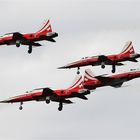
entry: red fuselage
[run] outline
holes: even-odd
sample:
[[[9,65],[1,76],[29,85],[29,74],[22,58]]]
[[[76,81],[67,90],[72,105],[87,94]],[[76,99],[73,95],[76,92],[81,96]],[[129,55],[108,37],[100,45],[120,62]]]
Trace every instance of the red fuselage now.
[[[114,75],[106,77],[98,77],[98,75],[96,79],[96,77],[92,80],[85,81],[83,85],[84,85],[85,88],[90,89],[95,89],[99,87],[108,86],[116,87],[120,87],[123,83],[124,82],[131,80],[135,78],[136,78],[140,77],[140,71],[136,71],[134,72],[130,72],[119,74]]]
[[[30,33],[28,34],[22,34],[23,40],[21,39],[18,40],[20,40],[23,45],[26,44],[24,45],[29,45],[29,42],[35,42],[45,40],[47,40],[47,35],[45,34]],[[0,37],[0,45],[4,45],[4,44],[8,45],[12,45],[15,44],[15,41],[19,39],[13,39],[15,38],[13,38],[13,34],[8,34],[2,37]],[[58,36],[58,34],[56,33],[52,34],[54,33],[48,33],[48,36],[50,34],[52,38]]]
[[[84,58],[80,60],[69,64],[63,67],[59,67],[62,68],[74,68],[86,66],[90,65],[95,66],[101,65],[101,61],[99,60],[99,56],[92,56],[94,57],[90,57]],[[136,53],[136,55],[128,54],[123,55],[119,54],[115,55],[109,55],[105,57],[109,60],[112,60],[109,62],[110,61],[108,61],[103,62],[107,65],[112,65],[114,63],[126,61],[137,55]],[[111,62],[112,61],[112,64]]]

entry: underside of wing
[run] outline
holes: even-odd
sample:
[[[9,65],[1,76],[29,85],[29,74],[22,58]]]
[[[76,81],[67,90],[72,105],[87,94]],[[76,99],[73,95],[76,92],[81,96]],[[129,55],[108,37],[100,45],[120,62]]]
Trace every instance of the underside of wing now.
[[[120,66],[125,65],[122,63],[119,62],[115,63],[115,65]]]
[[[31,46],[36,47],[43,46],[39,43],[37,43],[27,39],[23,36],[24,35],[18,32],[13,32],[15,33],[10,33],[13,34],[12,40],[14,41],[12,42],[19,40],[21,44],[26,45],[33,45]]]
[[[98,62],[103,62],[107,65],[111,65],[116,64],[114,65],[121,66],[125,64],[119,62],[115,62],[107,57],[108,56],[102,55],[100,55],[98,59],[100,61]]]
[[[111,85],[112,87],[117,88],[121,87],[123,83],[122,81],[121,83],[119,83]]]
[[[99,75],[101,76],[97,76],[93,77],[103,82],[107,82],[113,80],[113,78],[107,77],[103,76],[105,75]]]
[[[26,45],[32,45],[34,47],[38,47],[43,46],[39,43],[37,43],[32,41],[26,40],[22,40],[21,44]]]
[[[101,55],[98,57],[98,61],[103,62],[107,62],[105,61],[109,62],[112,62],[112,60],[110,60],[107,56],[103,55]]]

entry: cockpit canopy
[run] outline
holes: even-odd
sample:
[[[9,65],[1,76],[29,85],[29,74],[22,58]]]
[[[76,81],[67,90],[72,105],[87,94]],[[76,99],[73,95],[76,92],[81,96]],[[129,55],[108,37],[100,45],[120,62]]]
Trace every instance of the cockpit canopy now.
[[[94,58],[98,58],[100,56],[92,56],[90,57],[84,57],[81,59],[87,59]]]
[[[26,93],[29,93],[40,92],[44,89],[42,88],[38,88],[40,89],[34,89],[30,91],[26,91]]]
[[[14,36],[13,35],[13,33],[8,33],[6,34],[5,34],[1,36],[0,35],[1,38],[8,37]]]

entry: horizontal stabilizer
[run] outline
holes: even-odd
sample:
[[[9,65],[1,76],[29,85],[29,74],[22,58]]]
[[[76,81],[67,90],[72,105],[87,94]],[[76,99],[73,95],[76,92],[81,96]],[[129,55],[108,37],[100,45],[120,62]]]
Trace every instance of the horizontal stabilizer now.
[[[32,42],[32,46],[35,47],[36,47],[43,46],[39,43]]]
[[[70,104],[74,103],[70,100],[67,100],[65,99],[64,98],[63,103]]]
[[[47,37],[46,40],[52,42],[56,42],[53,38]]]
[[[84,100],[88,100],[89,99],[85,96],[81,94],[78,96],[77,97]]]
[[[134,62],[138,62],[138,60],[134,59],[129,59],[129,61]]]
[[[117,62],[117,63],[114,64],[118,66],[123,66],[125,64],[121,63]]]

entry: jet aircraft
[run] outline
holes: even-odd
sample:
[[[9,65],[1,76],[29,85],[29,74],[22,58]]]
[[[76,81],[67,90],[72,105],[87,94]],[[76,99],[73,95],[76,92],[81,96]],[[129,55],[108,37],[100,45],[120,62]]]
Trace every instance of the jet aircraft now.
[[[82,84],[83,82],[82,76],[78,75],[75,79],[73,84],[69,88],[63,89],[53,90],[49,88],[42,88],[34,89],[33,91],[27,92],[26,93],[26,94],[21,95],[10,98],[6,100],[0,101],[0,103],[13,103],[20,102],[20,106],[19,109],[21,110],[23,109],[22,104],[23,106],[23,102],[32,101],[43,101],[47,103],[48,104],[51,102],[49,101],[58,102],[59,102],[59,105],[58,110],[61,111],[64,103],[66,104],[70,104],[74,103],[68,98],[72,98],[76,97],[82,99],[87,100],[87,97],[84,95],[90,94],[90,92],[89,90],[84,88]]]
[[[66,65],[58,68],[59,69],[74,68],[78,68],[77,74],[81,73],[79,71],[80,67],[91,65],[92,66],[97,66],[101,65],[101,68],[105,69],[105,65],[112,65],[112,73],[115,73],[116,69],[116,66],[120,66],[124,64],[120,62],[126,61],[137,62],[139,61],[135,60],[140,57],[140,54],[137,53],[136,54],[131,41],[127,41],[124,47],[124,48],[121,53],[113,55],[100,55],[98,56],[86,57],[80,60]]]
[[[20,47],[20,45],[28,45],[29,47],[28,52],[29,54],[32,53],[32,48],[34,47],[38,47],[43,46],[39,43],[36,42],[46,40],[48,41],[55,42],[54,38],[58,36],[58,33],[54,32],[52,32],[51,23],[50,25],[50,20],[48,20],[39,31],[32,33],[20,34],[22,33],[18,32],[8,33],[0,37],[0,45],[16,45],[16,47]]]
[[[89,90],[93,90],[99,87],[107,86],[111,86],[112,87],[117,88],[121,87],[123,83],[129,81],[133,79],[138,78],[140,77],[140,70],[133,70],[128,72],[117,74],[116,74],[109,76],[106,74],[101,75],[97,76],[96,77],[90,69],[86,69],[85,72],[84,76],[84,80],[83,84],[84,88],[88,89]]]

